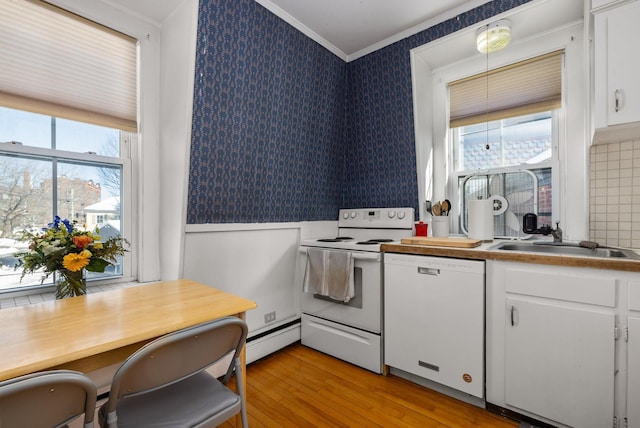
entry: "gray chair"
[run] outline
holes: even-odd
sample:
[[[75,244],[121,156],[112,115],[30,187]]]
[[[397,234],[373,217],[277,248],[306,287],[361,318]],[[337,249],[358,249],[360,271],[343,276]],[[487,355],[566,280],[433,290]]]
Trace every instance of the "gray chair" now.
[[[4,381],[0,383],[0,427],[15,428],[42,428],[63,427],[84,413],[84,428],[94,427],[93,423],[96,407],[96,386],[92,381],[81,373],[67,370],[51,370],[22,376]]]
[[[117,370],[112,381],[108,400],[99,411],[100,427],[117,428],[172,427],[214,427],[240,412],[244,428],[248,427],[247,420],[242,372],[239,355],[247,337],[247,324],[237,317],[226,317],[168,334],[149,343],[130,356]],[[204,370],[217,362],[225,361],[227,356],[232,356],[221,382]],[[226,386],[234,372],[238,393]]]

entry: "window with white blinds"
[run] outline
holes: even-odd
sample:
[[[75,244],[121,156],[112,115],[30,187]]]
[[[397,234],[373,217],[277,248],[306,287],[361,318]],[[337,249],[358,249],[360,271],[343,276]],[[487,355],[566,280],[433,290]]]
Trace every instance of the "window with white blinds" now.
[[[562,93],[562,72],[563,50],[553,52],[503,67],[495,69],[449,83],[450,119],[450,128],[454,128],[553,110],[561,107]]]
[[[0,0],[0,95],[1,106],[133,132],[137,132],[137,40],[42,1],[34,0]]]
[[[130,37],[40,0],[0,0],[0,239],[0,295],[40,292],[57,280],[56,274],[45,279],[43,271],[29,272],[24,276],[16,267],[19,263],[19,250],[26,248],[22,232],[40,230],[57,217],[77,222],[79,227],[99,231],[100,237],[122,236],[135,246],[137,228],[132,215],[132,201],[137,181],[131,170],[137,165],[138,131],[138,42]],[[112,282],[132,279],[136,271],[136,258],[129,252],[102,272],[87,272],[90,287],[101,280]]]

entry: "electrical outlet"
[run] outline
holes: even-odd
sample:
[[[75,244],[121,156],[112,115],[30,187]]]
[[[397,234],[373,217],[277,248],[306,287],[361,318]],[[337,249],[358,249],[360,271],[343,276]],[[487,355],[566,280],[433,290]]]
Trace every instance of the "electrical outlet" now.
[[[264,322],[267,323],[274,322],[276,319],[276,312],[274,311],[264,315]]]

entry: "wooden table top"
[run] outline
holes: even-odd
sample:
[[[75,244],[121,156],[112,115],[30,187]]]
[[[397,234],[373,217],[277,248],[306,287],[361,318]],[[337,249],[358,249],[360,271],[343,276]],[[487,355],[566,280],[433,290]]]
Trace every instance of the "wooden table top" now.
[[[94,293],[83,296],[28,305],[0,310],[0,380],[51,368],[152,339],[173,331],[225,316],[241,314],[257,306],[254,302],[190,280],[176,280]]]

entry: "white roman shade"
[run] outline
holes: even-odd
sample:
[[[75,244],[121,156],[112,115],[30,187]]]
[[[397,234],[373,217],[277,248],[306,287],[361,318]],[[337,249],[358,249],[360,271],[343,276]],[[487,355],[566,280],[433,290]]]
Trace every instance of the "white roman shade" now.
[[[0,105],[7,107],[95,124],[133,132],[137,132],[137,40],[44,2],[36,0],[0,0]]]
[[[449,83],[450,117],[450,128],[469,125],[551,110],[561,107],[562,95],[562,70],[563,50],[550,53]]]

